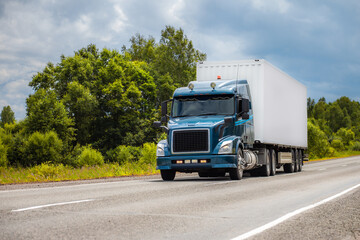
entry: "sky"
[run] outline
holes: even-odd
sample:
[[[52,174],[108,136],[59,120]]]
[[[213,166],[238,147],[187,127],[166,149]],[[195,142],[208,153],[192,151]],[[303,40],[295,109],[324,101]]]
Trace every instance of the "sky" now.
[[[129,39],[137,33],[146,36],[153,36],[158,42],[162,30],[168,25],[183,29],[188,38],[192,40],[195,48],[207,54],[207,60],[212,61],[255,59],[265,59],[305,85],[308,91],[308,96],[316,100],[323,97],[332,102],[342,96],[347,96],[354,101],[360,101],[360,0],[352,0],[208,0],[60,0],[0,0],[0,109],[10,104],[18,121],[26,117],[26,98],[34,92],[28,84],[36,73],[42,71],[48,62],[59,63],[61,55],[70,56],[76,51],[92,43],[100,49],[105,48],[121,50],[122,45],[130,46]]]

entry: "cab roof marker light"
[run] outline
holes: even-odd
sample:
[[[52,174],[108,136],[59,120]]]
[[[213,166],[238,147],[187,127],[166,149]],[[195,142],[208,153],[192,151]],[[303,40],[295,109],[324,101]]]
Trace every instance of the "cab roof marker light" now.
[[[188,86],[189,89],[192,90],[194,89],[194,84],[193,83],[189,83]]]

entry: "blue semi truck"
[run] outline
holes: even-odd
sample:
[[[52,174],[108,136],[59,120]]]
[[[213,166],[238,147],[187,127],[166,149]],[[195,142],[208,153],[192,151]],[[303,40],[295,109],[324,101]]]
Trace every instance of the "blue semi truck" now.
[[[240,180],[245,170],[254,175],[268,176],[276,174],[276,170],[283,167],[284,171],[290,173],[302,170],[303,161],[308,159],[304,152],[307,148],[306,87],[288,75],[264,60],[245,60],[226,62],[202,62],[197,64],[197,81],[190,82],[188,86],[176,89],[171,99],[162,103],[162,120],[154,122],[154,126],[163,129],[167,134],[167,139],[159,142],[157,146],[157,167],[161,172],[162,179],[166,181],[173,181],[177,172],[183,172],[187,173],[198,172],[200,177],[211,177],[224,176],[228,173],[232,180]]]

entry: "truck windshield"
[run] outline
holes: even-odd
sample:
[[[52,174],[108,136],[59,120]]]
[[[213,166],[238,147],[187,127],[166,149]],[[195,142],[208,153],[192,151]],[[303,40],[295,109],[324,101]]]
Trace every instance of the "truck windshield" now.
[[[211,115],[233,115],[235,107],[234,95],[208,95],[206,96],[193,96],[179,97],[175,98],[173,102],[172,117],[198,116]]]

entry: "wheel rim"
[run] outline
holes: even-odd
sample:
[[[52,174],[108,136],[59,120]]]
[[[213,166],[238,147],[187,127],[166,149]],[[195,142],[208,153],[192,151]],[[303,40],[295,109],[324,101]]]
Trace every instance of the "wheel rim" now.
[[[238,159],[238,163],[237,170],[240,177],[241,178],[242,178],[243,172],[244,158],[243,158],[241,150],[238,150],[237,159]]]

